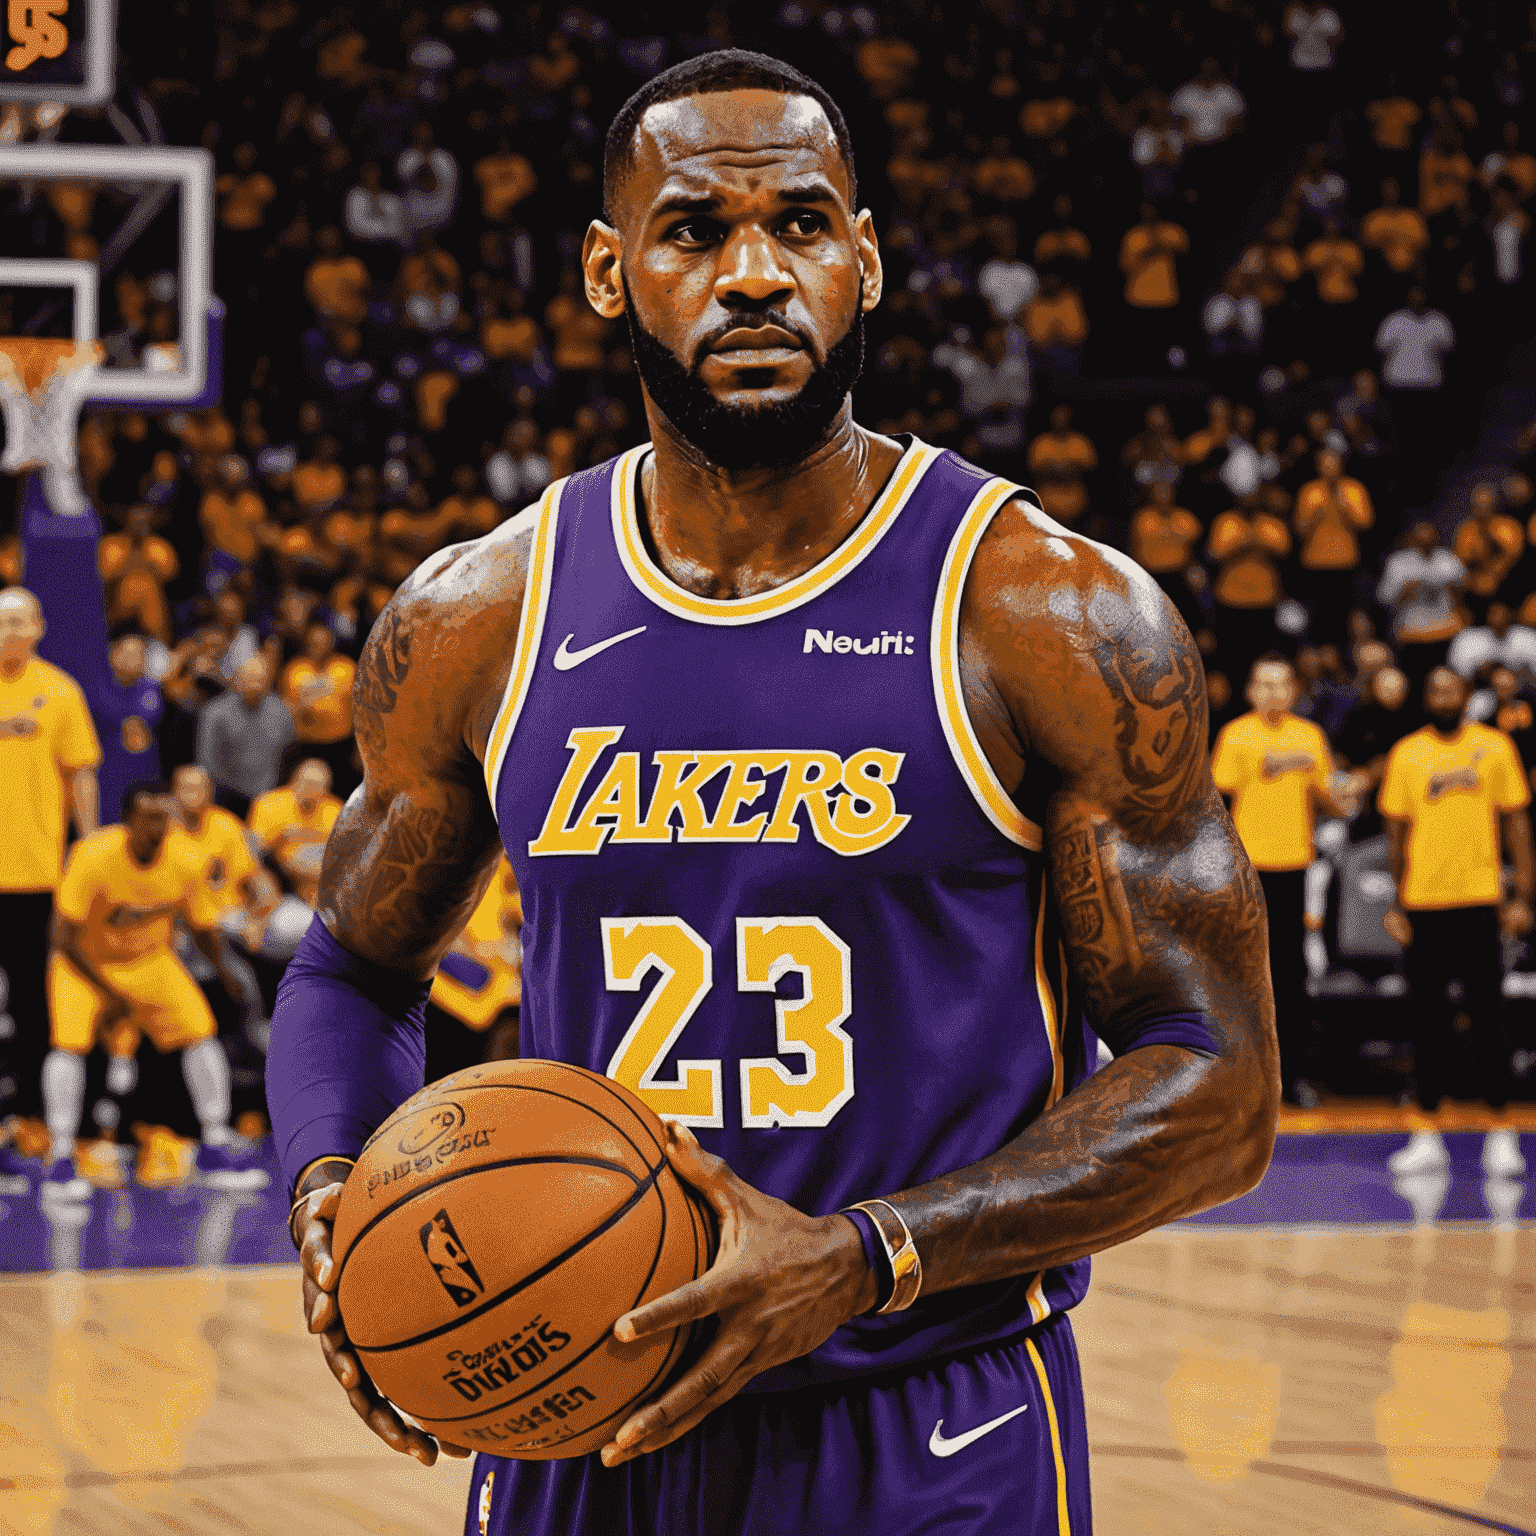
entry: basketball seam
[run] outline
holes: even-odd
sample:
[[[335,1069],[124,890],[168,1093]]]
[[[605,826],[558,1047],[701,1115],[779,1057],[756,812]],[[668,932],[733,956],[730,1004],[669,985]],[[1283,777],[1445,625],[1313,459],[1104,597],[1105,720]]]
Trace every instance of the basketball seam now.
[[[488,1414],[513,1410],[518,1403],[548,1390],[586,1360],[605,1343],[609,1333],[605,1329],[582,1352],[532,1387],[497,1404],[489,1404],[463,1415],[429,1415],[430,1422],[448,1424],[483,1418]],[[651,1267],[639,1288],[629,1310],[640,1303],[653,1278],[664,1248],[668,1216],[667,1203],[658,1179],[654,1187],[661,1202],[661,1229]],[[686,1187],[673,1171],[674,1182],[688,1209],[693,1240],[693,1266],[696,1279],[699,1271],[700,1253],[698,1219]],[[674,1339],[661,1368],[668,1371],[676,1360],[679,1348],[686,1349],[695,1332],[691,1324],[686,1330],[687,1338],[679,1338],[685,1331],[681,1325],[674,1332]],[[584,1427],[581,1432],[584,1436],[623,1410],[618,1411]],[[640,1391],[630,1398],[627,1406],[634,1405],[657,1379],[654,1375]],[[365,1347],[359,1346],[360,1352],[368,1352]]]
[[[483,1171],[534,1164],[558,1164],[594,1167],[623,1174],[637,1184],[642,1181],[633,1171],[622,1164],[603,1159],[584,1158],[572,1155],[547,1155],[543,1156],[527,1156],[482,1163],[466,1169],[453,1170],[402,1195],[391,1204],[379,1210],[355,1234],[340,1262],[336,1286],[337,1292],[347,1265],[362,1239],[382,1221],[402,1208],[420,1195]],[[654,1176],[656,1169],[649,1172]]]
[[[364,1345],[351,1341],[360,1353],[378,1354],[392,1352],[440,1337],[483,1315],[556,1269],[628,1215],[655,1184],[660,1173],[667,1165],[663,1163],[654,1168],[644,1181],[637,1181],[638,1186],[622,1206],[576,1243],[509,1287],[472,1310],[437,1327],[407,1339],[384,1345]],[[510,1163],[482,1165],[453,1177],[465,1177],[494,1167],[556,1162],[581,1162],[577,1159],[534,1158],[514,1160]],[[627,1170],[616,1170],[634,1178]]]

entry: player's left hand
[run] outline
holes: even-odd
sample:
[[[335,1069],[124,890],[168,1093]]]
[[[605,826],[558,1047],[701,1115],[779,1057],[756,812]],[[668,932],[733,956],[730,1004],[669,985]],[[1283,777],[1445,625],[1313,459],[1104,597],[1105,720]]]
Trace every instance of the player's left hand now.
[[[718,1331],[700,1357],[664,1393],[632,1414],[600,1454],[608,1468],[674,1442],[738,1392],[751,1378],[819,1347],[835,1329],[874,1304],[878,1292],[856,1227],[844,1216],[811,1217],[743,1182],[721,1159],[704,1151],[688,1128],[669,1124],[667,1154],[675,1172],[703,1196],[713,1211],[720,1234],[715,1263],[703,1276],[619,1318],[613,1332],[622,1343],[714,1315],[719,1319]]]

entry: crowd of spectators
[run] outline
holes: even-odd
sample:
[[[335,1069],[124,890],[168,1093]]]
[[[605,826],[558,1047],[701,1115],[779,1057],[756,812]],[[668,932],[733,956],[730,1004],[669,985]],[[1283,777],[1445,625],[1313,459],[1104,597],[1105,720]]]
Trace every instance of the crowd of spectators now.
[[[1479,485],[1455,527],[1429,515],[1443,471],[1471,441],[1484,391],[1532,324],[1528,202],[1536,192],[1526,77],[1536,71],[1536,20],[1480,0],[1449,0],[1420,26],[1362,37],[1324,0],[1200,0],[1168,10],[1126,0],[832,5],[794,0],[756,10],[393,0],[303,8],[293,0],[176,0],[164,36],[142,23],[121,40],[168,142],[205,145],[216,161],[215,286],[227,306],[222,406],[161,416],[89,411],[81,425],[80,474],[108,529],[98,557],[114,639],[111,680],[92,701],[104,737],[134,737],[159,773],[199,763],[218,803],[238,816],[306,773],[343,798],[359,780],[349,702],[355,659],[372,622],[409,570],[443,544],[486,533],[560,477],[638,442],[645,426],[626,333],[586,304],[578,260],[587,220],[599,213],[603,131],[622,100],[665,65],[720,46],[751,46],[794,62],[827,86],[845,110],[883,248],[886,298],[870,318],[858,418],[884,433],[914,433],[1033,487],[1051,517],[1127,551],[1153,574],[1199,640],[1217,729],[1241,711],[1251,663],[1276,649],[1295,659],[1300,713],[1323,727],[1339,766],[1378,776],[1388,748],[1421,723],[1424,679],[1446,661],[1472,683],[1471,714],[1509,731],[1528,763],[1536,740],[1536,505],[1527,461]],[[51,249],[89,238],[88,219],[48,209]],[[125,345],[165,332],[164,306],[145,302]],[[1365,797],[1355,840],[1380,831]]]

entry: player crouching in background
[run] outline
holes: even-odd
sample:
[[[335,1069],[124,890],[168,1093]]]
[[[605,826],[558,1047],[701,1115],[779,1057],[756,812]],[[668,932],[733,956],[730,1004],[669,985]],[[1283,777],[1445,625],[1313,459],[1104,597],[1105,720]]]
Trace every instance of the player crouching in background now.
[[[90,1186],[75,1172],[70,1156],[84,1103],[87,1053],[100,1040],[114,1061],[132,1060],[143,1032],[161,1052],[180,1051],[184,1079],[202,1131],[195,1169],[204,1183],[225,1189],[262,1187],[267,1175],[251,1163],[252,1146],[230,1128],[231,1094],[229,1068],[207,1000],[174,949],[174,917],[179,914],[231,997],[248,1010],[261,1005],[247,973],[232,966],[219,925],[219,910],[206,879],[206,860],[182,830],[172,826],[169,787],[158,781],[138,781],[123,793],[122,822],[82,839],[70,854],[55,904],[48,982],[52,1049],[44,1062],[42,1080],[45,1116],[51,1137],[50,1166],[40,1194],[45,1202],[85,1198]]]

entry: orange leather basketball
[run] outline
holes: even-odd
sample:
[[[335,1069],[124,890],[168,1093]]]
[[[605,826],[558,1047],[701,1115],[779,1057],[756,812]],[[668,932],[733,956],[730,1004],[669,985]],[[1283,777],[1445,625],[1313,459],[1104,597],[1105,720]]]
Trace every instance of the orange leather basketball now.
[[[530,1460],[588,1454],[610,1440],[632,1406],[658,1393],[689,1347],[689,1327],[620,1345],[611,1330],[620,1315],[703,1274],[711,1260],[711,1217],[667,1164],[662,1122],[632,1092],[593,1072],[553,1062],[526,1059],[475,1066],[429,1086],[398,1109],[370,1140],[345,1186],[333,1233],[338,1300],[347,1333],[377,1388],[433,1435],[473,1448]]]

